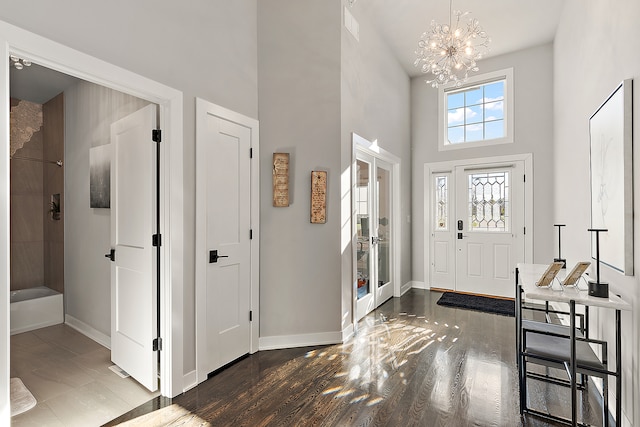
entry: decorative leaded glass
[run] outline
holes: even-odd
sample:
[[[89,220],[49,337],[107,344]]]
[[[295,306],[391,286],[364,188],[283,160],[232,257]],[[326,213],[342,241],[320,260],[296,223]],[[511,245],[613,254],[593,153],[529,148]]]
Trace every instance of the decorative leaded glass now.
[[[448,176],[435,176],[436,213],[435,216],[436,221],[435,226],[436,230],[448,230]]]
[[[509,230],[508,220],[509,216],[509,171],[501,171],[497,172],[469,174],[469,222],[471,231],[508,232]]]

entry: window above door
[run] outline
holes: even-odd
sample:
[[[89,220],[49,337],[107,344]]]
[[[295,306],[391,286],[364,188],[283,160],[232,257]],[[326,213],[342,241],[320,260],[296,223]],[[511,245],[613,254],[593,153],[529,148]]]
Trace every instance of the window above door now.
[[[471,77],[462,87],[439,87],[439,151],[445,150],[486,146],[513,142],[513,68]]]

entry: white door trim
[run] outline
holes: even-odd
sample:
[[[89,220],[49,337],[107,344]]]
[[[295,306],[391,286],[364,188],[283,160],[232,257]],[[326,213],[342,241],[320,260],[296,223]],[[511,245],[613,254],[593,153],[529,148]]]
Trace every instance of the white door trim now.
[[[424,274],[426,289],[431,289],[431,232],[432,218],[431,205],[432,191],[431,178],[433,173],[442,172],[449,172],[454,173],[456,167],[466,165],[466,166],[481,165],[489,167],[502,165],[509,162],[524,161],[524,172],[527,178],[524,184],[525,197],[524,200],[525,205],[524,222],[527,231],[524,236],[525,256],[524,262],[529,263],[533,263],[533,165],[532,160],[534,156],[530,153],[482,158],[447,161],[443,162],[425,163],[423,180],[424,186],[424,197],[423,201],[424,217]]]
[[[9,397],[9,308],[8,304],[9,286],[9,143],[9,54],[13,53],[49,68],[156,103],[159,107],[160,126],[163,132],[163,141],[161,145],[161,167],[163,171],[160,184],[161,231],[163,235],[161,257],[161,286],[160,331],[164,350],[160,352],[161,395],[172,397],[183,392],[183,243],[183,96],[182,92],[12,25],[0,21],[0,98],[5,101],[0,103],[0,206],[0,305],[4,308],[4,315],[0,324],[0,384],[7,385],[0,390],[0,420],[8,419]]]
[[[238,124],[251,129],[251,144],[253,161],[251,161],[251,223],[252,237],[250,241],[251,261],[251,296],[250,309],[253,313],[253,319],[251,323],[251,338],[250,353],[255,353],[259,348],[259,329],[260,321],[259,286],[260,209],[259,146],[259,121],[196,97],[196,122],[200,121],[202,115],[209,114]],[[196,125],[196,231],[195,254],[203,254],[207,253],[207,243],[205,234],[206,226],[206,187],[198,184],[206,181],[206,166],[205,145],[197,143],[200,136]],[[196,303],[196,380],[197,384],[207,379],[208,372],[201,372],[198,360],[198,354],[206,337],[203,328],[197,327],[206,321],[206,314]],[[195,269],[196,287],[195,292],[196,300],[206,293],[206,273],[207,265],[205,257],[196,256]]]
[[[352,134],[351,212],[352,259],[352,311],[353,315],[352,319],[354,326],[357,324],[357,287],[356,248],[357,244],[356,239],[357,234],[355,217],[356,211],[354,192],[357,180],[356,171],[356,151],[360,151],[382,160],[392,165],[392,183],[393,189],[392,212],[392,242],[393,250],[391,255],[392,275],[394,286],[393,297],[401,297],[401,275],[400,271],[401,249],[401,228],[400,213],[401,209],[400,186],[401,164],[400,158],[378,146],[377,141],[370,141],[353,132]]]

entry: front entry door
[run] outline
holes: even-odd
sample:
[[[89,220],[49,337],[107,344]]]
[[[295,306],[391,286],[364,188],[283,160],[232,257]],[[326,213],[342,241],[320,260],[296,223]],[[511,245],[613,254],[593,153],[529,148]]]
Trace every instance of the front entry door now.
[[[357,300],[356,307],[358,320],[393,296],[392,269],[391,257],[392,253],[392,165],[366,153],[356,152],[356,178],[355,189],[356,227],[357,238],[356,246],[357,288]]]
[[[153,349],[153,341],[157,336],[157,296],[156,253],[152,244],[152,237],[155,232],[156,198],[156,155],[155,144],[152,140],[152,130],[156,128],[157,105],[149,105],[111,125],[112,162],[111,167],[111,240],[112,247],[111,262],[111,360],[149,390],[154,391],[158,389],[158,369],[157,354]]]
[[[507,297],[514,297],[513,281],[515,263],[524,261],[523,240],[523,203],[524,175],[521,161],[512,165],[485,168],[473,167],[456,167],[456,222],[455,226],[456,270],[456,291]]]
[[[430,180],[431,192],[430,271],[431,287],[440,289],[513,298],[514,264],[525,261],[524,222],[524,163],[520,161],[503,165],[462,165],[432,173]]]
[[[205,281],[196,291],[197,322],[198,356],[198,372],[202,374],[209,373],[250,352],[251,348],[251,317],[250,309],[251,287],[251,250],[250,246],[251,230],[251,128],[214,115],[203,106],[198,105],[197,141],[199,153],[205,153],[199,164],[205,170],[196,184],[205,187],[197,192],[203,197],[201,214],[207,216],[202,223],[206,224],[205,229],[197,230],[206,241],[206,250],[196,255],[205,259]]]

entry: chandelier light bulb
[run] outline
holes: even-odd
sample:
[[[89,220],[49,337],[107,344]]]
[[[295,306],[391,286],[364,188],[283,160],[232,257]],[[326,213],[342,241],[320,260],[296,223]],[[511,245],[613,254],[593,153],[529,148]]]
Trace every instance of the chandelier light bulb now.
[[[14,65],[15,68],[19,70],[22,70],[23,68],[23,64],[20,62],[15,62]]]
[[[467,80],[469,73],[479,71],[476,62],[489,50],[490,39],[482,29],[477,19],[469,18],[465,22],[461,22],[461,18],[466,16],[469,12],[450,11],[450,19],[449,24],[439,24],[432,20],[430,30],[423,33],[418,43],[414,65],[426,74],[430,74],[431,79],[426,81],[434,87],[452,83],[459,88]]]

